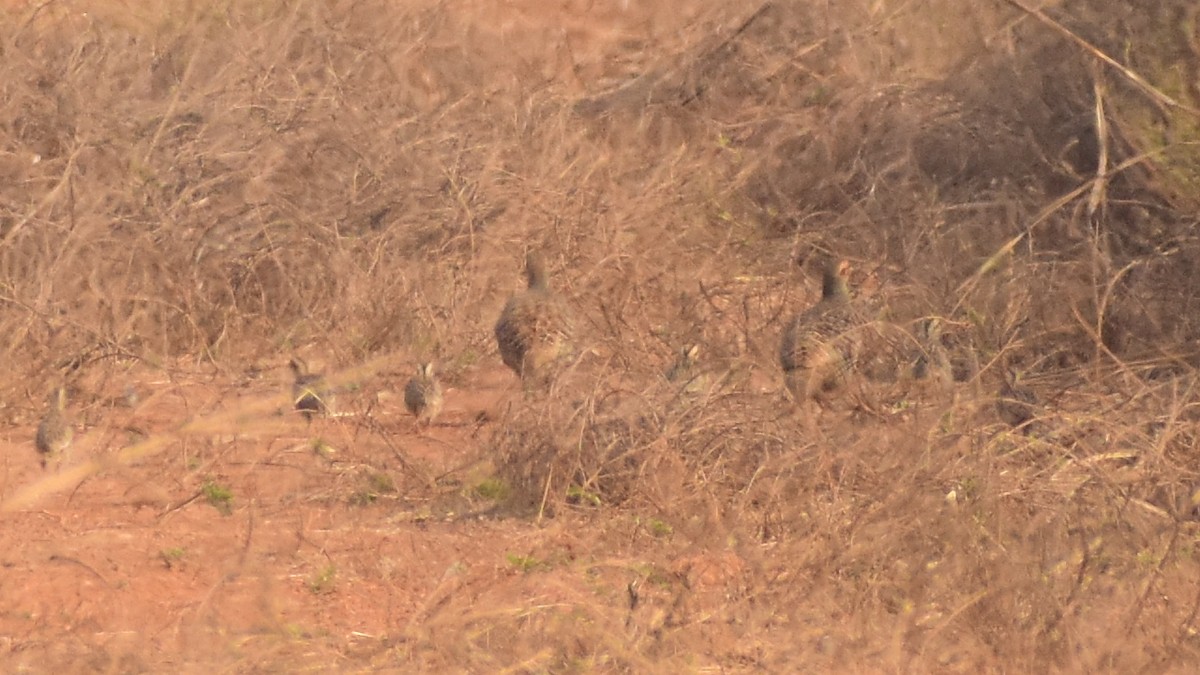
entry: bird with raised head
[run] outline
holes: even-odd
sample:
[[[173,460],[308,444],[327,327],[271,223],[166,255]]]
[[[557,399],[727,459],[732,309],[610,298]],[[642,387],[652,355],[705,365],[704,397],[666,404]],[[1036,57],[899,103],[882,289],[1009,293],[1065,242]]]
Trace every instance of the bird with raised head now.
[[[307,363],[298,356],[294,356],[289,362],[289,367],[293,375],[292,398],[294,408],[302,414],[310,422],[313,416],[319,414],[324,415],[328,413],[332,406],[332,392],[325,381],[323,375],[311,372]]]
[[[50,392],[47,398],[47,409],[38,426],[35,438],[35,446],[39,453],[42,467],[46,468],[49,460],[53,459],[61,463],[62,455],[69,446],[73,438],[73,428],[66,412],[67,395],[64,387],[60,386]]]
[[[912,366],[912,378],[924,386],[943,390],[954,383],[952,367],[948,353],[942,341],[942,323],[937,317],[927,317],[920,320],[917,325],[916,336],[919,352]]]
[[[799,403],[820,402],[843,387],[849,375],[855,370],[862,344],[861,336],[858,329],[863,320],[849,293],[848,285],[849,263],[844,260],[830,259],[824,264],[822,274],[822,295],[818,302],[789,321],[783,332],[780,344],[779,357],[788,390]]]
[[[427,362],[419,364],[416,374],[407,382],[404,392],[404,399],[407,410],[417,418],[418,425],[423,423],[431,425],[441,410],[443,403],[443,390],[434,370],[433,363]]]
[[[686,382],[696,372],[700,348],[699,344],[689,344],[681,348],[665,374],[667,381],[673,383],[679,383]]]
[[[544,261],[538,252],[529,252],[526,257],[525,268],[527,287],[508,299],[494,328],[494,332],[503,362],[524,380],[547,378],[556,364],[571,354],[573,333],[569,309],[564,300],[549,287]]]
[[[1033,432],[1033,423],[1035,419],[1038,399],[1033,390],[1021,383],[1022,373],[1011,367],[1005,369],[1005,376],[1002,382],[996,404],[996,410],[1001,420],[1010,426],[1027,434]]]
[[[710,379],[707,373],[703,372],[700,363],[700,344],[690,344],[682,347],[665,374],[667,382],[682,388],[684,394],[693,395],[701,393],[709,389]]]

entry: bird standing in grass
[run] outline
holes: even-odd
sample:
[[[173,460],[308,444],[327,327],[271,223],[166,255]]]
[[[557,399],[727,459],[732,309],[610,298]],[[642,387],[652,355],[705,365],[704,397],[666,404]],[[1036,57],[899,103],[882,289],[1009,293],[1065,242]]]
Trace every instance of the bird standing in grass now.
[[[1009,367],[1006,371],[996,404],[996,408],[1001,420],[1015,429],[1018,429],[1027,434],[1031,432],[1036,412],[1035,408],[1038,402],[1037,397],[1031,389],[1021,384],[1021,373]]]
[[[690,344],[681,348],[675,360],[666,372],[666,379],[670,382],[675,383],[686,382],[694,374],[698,364],[699,349],[699,345],[695,344]]]
[[[862,320],[849,294],[847,280],[850,268],[846,260],[828,260],[824,267],[822,277],[822,297],[816,304],[792,319],[783,331],[779,354],[787,388],[798,403],[805,404],[813,400],[819,404],[831,394],[843,387],[850,374],[855,370],[861,347],[861,338],[857,330]]]
[[[423,363],[418,366],[416,375],[409,380],[404,391],[405,406],[410,413],[416,416],[418,425],[422,423],[432,424],[442,407],[443,401],[443,394],[441,385],[436,376],[432,363]]]
[[[41,457],[41,464],[44,470],[51,458],[61,462],[61,456],[71,443],[73,436],[73,430],[70,421],[65,412],[67,398],[65,388],[60,386],[54,389],[49,395],[47,399],[48,408],[38,426],[35,439],[35,445]]]
[[[918,323],[916,336],[920,351],[913,364],[912,373],[913,379],[925,386],[943,391],[954,383],[953,372],[948,353],[942,342],[941,321],[934,317],[926,317]]]
[[[699,362],[700,346],[696,344],[690,344],[681,348],[675,360],[666,372],[665,376],[668,382],[675,385],[681,385],[685,394],[695,394],[700,393],[708,389],[709,379],[707,375],[701,372]]]
[[[528,288],[509,297],[494,328],[494,332],[503,362],[524,380],[541,379],[548,377],[553,366],[571,353],[572,328],[569,311],[563,299],[549,287],[543,259],[537,252],[531,252],[526,255],[525,270]]]
[[[309,422],[315,414],[327,414],[331,408],[332,400],[332,394],[321,374],[311,373],[306,362],[296,355],[290,360],[289,365],[294,377],[292,392],[294,408],[302,414]]]

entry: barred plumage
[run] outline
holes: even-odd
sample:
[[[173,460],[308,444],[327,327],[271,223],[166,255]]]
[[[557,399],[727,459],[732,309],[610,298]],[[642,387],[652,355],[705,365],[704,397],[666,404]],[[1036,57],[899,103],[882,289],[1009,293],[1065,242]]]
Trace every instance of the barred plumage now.
[[[1037,397],[1031,389],[1021,384],[1021,375],[1015,369],[1007,369],[996,404],[996,409],[1002,421],[1016,429],[1029,433],[1033,430],[1032,425],[1036,415]]]
[[[681,348],[665,375],[667,381],[672,384],[680,386],[685,394],[698,394],[708,390],[710,382],[709,374],[703,373],[699,363],[700,346],[696,344],[690,344]]]
[[[527,289],[510,296],[493,330],[503,362],[523,379],[546,377],[556,362],[571,354],[573,333],[569,311],[561,297],[549,288],[543,260],[539,254],[531,252],[527,255],[525,269],[528,285]]]
[[[436,376],[432,363],[423,363],[418,366],[416,375],[409,380],[404,391],[405,406],[409,412],[417,417],[418,424],[423,423],[431,424],[439,413],[443,403],[443,394],[441,385]]]
[[[45,468],[51,459],[61,459],[61,455],[69,446],[73,438],[73,429],[65,411],[67,399],[65,387],[56,387],[47,398],[48,408],[38,426],[35,439],[35,444],[40,456],[42,467]]]
[[[692,376],[697,367],[699,351],[699,345],[693,344],[682,347],[666,373],[666,378],[669,382],[676,383],[684,382]]]
[[[327,414],[332,406],[332,392],[327,385],[323,376],[317,373],[311,373],[307,364],[304,360],[297,356],[290,360],[289,365],[294,377],[292,392],[294,408],[302,414],[309,422],[315,414]]]
[[[929,317],[920,321],[917,326],[917,336],[920,352],[913,364],[912,374],[914,380],[934,387],[943,388],[952,384],[954,380],[949,356],[942,342],[941,323],[937,318]]]
[[[847,283],[849,264],[844,261],[829,261],[823,271],[821,300],[816,304],[790,321],[783,332],[779,355],[787,387],[797,401],[818,400],[840,388],[851,372],[855,370],[861,349],[861,335],[858,329],[862,319],[849,294]]]

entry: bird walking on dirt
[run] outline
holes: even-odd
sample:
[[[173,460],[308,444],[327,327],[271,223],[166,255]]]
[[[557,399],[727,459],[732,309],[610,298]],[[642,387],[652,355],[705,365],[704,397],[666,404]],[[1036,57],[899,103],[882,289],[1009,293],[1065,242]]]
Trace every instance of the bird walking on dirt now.
[[[524,380],[545,378],[553,366],[571,353],[573,333],[569,310],[564,300],[548,286],[547,276],[543,259],[536,251],[526,255],[525,270],[528,288],[509,297],[494,328],[494,332],[503,362]]]
[[[405,406],[410,413],[416,416],[418,425],[423,423],[432,424],[442,408],[443,402],[443,394],[442,387],[435,374],[433,364],[428,362],[419,365],[416,374],[407,383],[404,392]]]
[[[298,356],[294,356],[289,363],[294,379],[292,390],[292,395],[294,408],[302,414],[308,422],[316,414],[328,414],[332,404],[332,392],[327,385],[323,376],[318,373],[311,373],[306,362]]]
[[[36,431],[35,444],[40,456],[41,465],[45,470],[49,460],[54,459],[61,463],[61,457],[70,444],[73,438],[73,428],[65,410],[67,401],[66,389],[60,386],[51,391],[47,399],[47,410],[42,418]]]
[[[851,373],[855,370],[861,347],[861,334],[856,330],[863,321],[849,294],[847,279],[850,267],[846,260],[830,260],[824,266],[822,278],[822,297],[816,304],[792,319],[783,330],[779,354],[787,388],[798,403],[805,404],[811,401],[819,403],[828,396],[844,386]]]
[[[996,404],[996,408],[1001,420],[1010,426],[1027,434],[1032,431],[1032,424],[1036,415],[1037,397],[1031,389],[1021,384],[1021,373],[1009,367],[1006,371]]]

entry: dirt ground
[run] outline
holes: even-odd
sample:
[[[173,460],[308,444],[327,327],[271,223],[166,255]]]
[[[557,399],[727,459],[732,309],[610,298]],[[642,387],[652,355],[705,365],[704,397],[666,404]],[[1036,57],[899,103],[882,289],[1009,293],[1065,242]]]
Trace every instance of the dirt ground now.
[[[1181,0],[1146,14],[1106,0],[1069,0],[1035,11],[1015,3],[514,1],[91,2],[3,2],[0,36],[0,361],[9,366],[0,384],[0,669],[9,672],[1194,672],[1200,656],[1198,383],[1196,139],[1200,14]],[[831,254],[849,260],[853,299],[877,335],[851,384],[814,414],[785,393],[777,356],[783,324],[820,297],[819,262]],[[522,286],[520,260],[535,247],[548,259],[551,283],[574,311],[578,351],[552,386],[524,385],[501,363],[492,330],[507,296]],[[33,442],[48,390],[63,385],[76,438],[64,458],[43,468]],[[293,411],[288,357],[300,354],[338,388],[332,414],[308,421]],[[405,411],[402,389],[419,361],[435,360],[447,391],[443,413],[426,428]],[[682,384],[664,378],[674,354],[699,344],[699,376]],[[944,387],[912,376],[917,355],[948,354]],[[1029,387],[1029,426],[1013,428],[1002,410],[1014,387]],[[933,316],[946,333],[923,347],[913,329]]]
[[[341,397],[334,416],[308,422],[287,408],[285,370],[229,381],[181,368],[176,383],[128,374],[127,385],[152,394],[131,406],[110,403],[81,411],[76,441],[58,469],[41,467],[29,425],[8,428],[4,436],[5,574],[3,624],[5,668],[23,672],[175,672],[315,670],[382,671],[504,670],[510,643],[533,642],[532,670],[609,667],[583,652],[575,664],[562,664],[528,632],[530,624],[549,624],[557,635],[597,613],[637,634],[658,629],[683,596],[697,594],[711,608],[739,587],[747,563],[731,550],[701,548],[672,534],[656,519],[635,515],[602,516],[589,509],[559,511],[554,519],[511,518],[471,490],[479,470],[481,439],[522,392],[512,372],[492,364],[446,392],[446,406],[434,426],[418,429],[397,394],[407,376],[376,379],[376,391]],[[197,433],[180,431],[182,419],[218,420]],[[723,654],[694,654],[687,659],[724,659]],[[648,578],[659,587],[630,591]],[[141,440],[148,434],[165,441],[160,447]],[[217,485],[228,500],[204,490]]]

